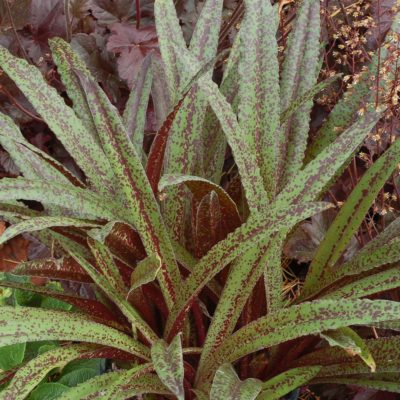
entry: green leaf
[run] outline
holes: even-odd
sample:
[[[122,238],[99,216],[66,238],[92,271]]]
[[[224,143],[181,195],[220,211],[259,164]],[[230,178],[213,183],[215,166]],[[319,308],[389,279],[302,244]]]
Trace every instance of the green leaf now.
[[[149,283],[155,280],[159,271],[161,267],[161,261],[157,255],[147,257],[139,262],[136,266],[134,270],[131,275],[131,282],[130,293],[144,284]]]
[[[352,356],[357,355],[364,361],[369,368],[370,368],[371,372],[375,372],[376,368],[376,364],[367,346],[364,341],[355,331],[348,327],[343,327],[335,330],[325,331],[320,334],[322,338],[326,339],[331,346],[338,346],[344,349],[348,353]]]
[[[80,341],[100,344],[117,348],[135,355],[144,359],[148,359],[149,355],[148,349],[143,345],[137,342],[132,338],[112,328],[93,321],[85,315],[64,311],[43,309],[27,307],[16,307],[4,306],[0,308],[0,322],[2,329],[0,333],[0,346],[30,341],[47,340],[57,340]],[[16,336],[15,332],[20,332]]]
[[[31,218],[11,226],[5,230],[3,234],[0,237],[0,245],[22,233],[35,231],[55,227],[65,227],[69,226],[78,227],[95,227],[100,226],[94,222],[79,220],[74,218],[62,217],[46,217],[41,217]]]
[[[73,387],[92,378],[99,374],[94,369],[88,368],[81,368],[62,375],[61,378],[57,382],[70,387]]]
[[[34,107],[47,123],[50,128],[62,143],[68,152],[72,155],[79,166],[84,172],[89,182],[94,189],[108,198],[113,196],[113,174],[108,162],[101,148],[93,141],[93,137],[84,127],[72,109],[67,106],[54,88],[50,87],[45,81],[39,70],[35,67],[30,65],[24,60],[16,58],[9,53],[4,47],[0,47],[0,66],[17,85]]]
[[[140,68],[139,76],[135,80],[123,114],[123,120],[128,136],[132,142],[137,153],[140,156],[143,152],[143,142],[147,108],[148,108],[150,93],[153,79],[152,62],[151,55],[148,55],[143,61]]]
[[[74,215],[84,218],[92,217],[111,220],[118,216],[124,219],[124,214],[115,203],[108,201],[92,192],[71,185],[34,180],[29,180],[22,178],[2,178],[0,184],[0,200],[9,201],[15,199],[33,200],[38,201],[44,204],[57,205],[73,212]]]
[[[248,354],[300,337],[314,334],[351,325],[371,325],[383,321],[389,321],[397,319],[400,311],[400,305],[396,302],[380,300],[375,301],[367,300],[342,300],[323,300],[306,303],[288,308],[258,319],[235,332],[232,336],[226,339],[222,345],[211,354],[204,368],[205,373],[200,378],[198,385],[211,381],[213,373],[222,363],[232,362]]]
[[[160,340],[154,343],[151,349],[151,357],[157,374],[162,382],[166,386],[177,396],[179,400],[184,400],[184,388],[183,384],[184,376],[183,357],[181,341],[181,335],[176,335],[169,346],[164,340]]]
[[[129,302],[125,300],[125,296],[116,290],[109,282],[106,276],[101,274],[84,258],[78,254],[71,251],[69,251],[70,255],[76,260],[94,281],[99,288],[103,290],[110,300],[114,302],[131,323],[141,331],[147,340],[151,343],[157,340],[157,336],[147,323],[143,319],[140,315],[132,306]],[[96,262],[105,263],[99,257]],[[106,262],[113,263],[112,259],[108,258]]]
[[[37,387],[31,394],[29,398],[31,400],[57,400],[64,392],[68,391],[68,386],[63,385],[59,383],[53,382],[48,383],[44,383]]]
[[[181,279],[180,274],[173,255],[173,251],[155,198],[140,160],[132,144],[128,139],[125,129],[117,111],[96,82],[82,75],[78,75],[86,93],[88,101],[103,148],[110,162],[120,189],[124,196],[123,208],[129,211],[129,216],[126,220],[134,225],[141,236],[147,253],[151,254],[155,253],[159,255],[163,263],[159,279],[163,294],[169,307],[173,304]]]
[[[230,364],[223,364],[217,371],[215,375],[211,389],[210,396],[210,400],[223,400],[227,399],[238,400],[254,400],[260,392],[262,383],[259,380],[251,378],[241,381],[237,376],[236,372]]]
[[[5,346],[0,348],[0,369],[6,371],[15,367],[22,363],[25,353],[26,343],[18,343],[11,345]]]
[[[49,372],[56,368],[61,368],[70,361],[80,356],[93,350],[93,347],[85,344],[74,344],[74,345],[59,347],[51,350],[40,355],[28,362],[18,370],[11,381],[9,387],[0,393],[0,399],[9,399],[20,400],[25,399],[30,392],[38,385],[39,385]],[[39,388],[37,392],[42,393]],[[34,395],[38,398],[43,399]]]
[[[270,1],[256,0],[245,0],[246,12],[240,28],[241,32],[241,56],[238,63],[239,81],[239,94],[238,115],[240,127],[244,135],[243,140],[249,143],[250,151],[255,155],[269,200],[274,198],[276,187],[276,171],[278,158],[275,134],[279,127],[280,111],[278,99],[280,95],[279,80],[278,46],[276,38],[279,16],[276,8],[272,7]]]
[[[373,201],[385,183],[388,178],[396,167],[400,160],[400,141],[395,141],[392,145],[366,172],[348,197],[345,203],[341,208],[332,224],[330,226],[323,240],[318,248],[313,261],[310,266],[304,286],[302,295],[306,296],[318,289],[320,278],[324,275],[325,267],[332,268],[336,263],[345,249],[352,236],[356,233]]]
[[[295,368],[291,369],[272,378],[262,384],[262,391],[256,400],[277,400],[294,390],[308,383],[313,377],[317,375],[321,368],[318,366],[310,366],[312,367]]]
[[[380,117],[380,113],[372,111],[358,120],[337,138],[335,142],[331,144],[312,161],[291,180],[277,197],[277,202],[284,202],[311,201],[319,197],[331,182],[333,178],[339,174],[350,161],[351,157],[361,144],[367,135],[376,124]]]
[[[280,117],[280,124],[283,125],[289,120],[293,113],[297,112],[302,106],[311,101],[312,101],[315,96],[316,95],[337,80],[343,75],[338,74],[336,76],[330,77],[319,83],[315,85],[310,89],[300,96],[293,100],[285,111],[281,112]]]
[[[282,210],[276,207],[271,207],[269,211],[264,215],[255,214],[255,216],[250,216],[247,222],[231,233],[226,238],[215,245],[197,264],[192,274],[186,279],[185,284],[177,304],[171,312],[166,327],[166,336],[170,338],[172,326],[176,331],[180,327],[188,310],[191,303],[204,286],[227,265],[237,257],[247,252],[256,246],[263,246],[272,234],[286,228],[292,227],[298,222],[331,206],[327,203],[310,203],[308,204],[292,206],[287,209]]]
[[[292,100],[304,95],[315,85],[318,73],[320,46],[319,47],[320,33],[320,2],[312,0],[303,0],[297,12],[296,17],[285,51],[285,58],[281,78],[281,112],[287,110]],[[311,109],[313,105],[312,101],[309,101],[290,117],[288,122],[281,129],[278,141],[279,145],[279,157],[278,178],[282,187],[295,177],[302,167],[308,138],[310,115]]]

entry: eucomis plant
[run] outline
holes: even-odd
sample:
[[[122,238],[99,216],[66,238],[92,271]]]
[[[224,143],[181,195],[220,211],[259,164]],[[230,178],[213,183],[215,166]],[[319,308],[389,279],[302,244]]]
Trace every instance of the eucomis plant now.
[[[287,41],[282,64],[277,45],[279,10],[267,0],[245,0],[245,14],[226,63],[220,85],[212,80],[221,22],[222,0],[206,0],[189,45],[184,42],[173,0],[155,0],[155,11],[160,53],[145,58],[122,117],[69,44],[58,38],[50,40],[52,55],[73,108],[47,83],[38,69],[0,47],[0,68],[13,80],[77,164],[73,172],[27,141],[10,117],[0,114],[0,143],[16,162],[22,176],[0,180],[0,214],[10,225],[0,238],[1,244],[25,231],[51,249],[52,258],[23,262],[10,274],[2,274],[0,285],[11,290],[55,299],[69,307],[48,307],[15,301],[15,296],[6,298],[0,308],[0,343],[2,354],[12,354],[19,361],[1,375],[0,399],[37,399],[42,387],[53,390],[52,397],[64,400],[141,398],[146,399],[278,399],[304,385],[327,383],[345,384],[400,393],[400,339],[394,332],[400,329],[400,302],[380,299],[379,293],[400,287],[400,220],[395,220],[350,258],[342,256],[379,192],[400,161],[400,140],[395,141],[366,171],[337,213],[314,255],[299,294],[291,298],[284,293],[282,246],[300,222],[334,207],[325,194],[349,164],[379,120],[382,112],[376,106],[376,93],[382,96],[395,77],[399,20],[395,19],[384,44],[349,92],[337,104],[312,140],[308,136],[313,97],[339,77],[317,83],[321,64],[320,1],[302,0]],[[102,372],[69,386],[60,381],[70,363],[87,359],[106,359]],[[148,153],[143,148],[145,114],[150,97],[160,126]],[[231,149],[238,174],[228,182],[222,175],[226,148]],[[378,62],[386,64],[386,79],[373,80]],[[34,354],[25,352],[29,343],[50,343]],[[27,277],[45,277],[52,283],[43,286],[33,285]]]

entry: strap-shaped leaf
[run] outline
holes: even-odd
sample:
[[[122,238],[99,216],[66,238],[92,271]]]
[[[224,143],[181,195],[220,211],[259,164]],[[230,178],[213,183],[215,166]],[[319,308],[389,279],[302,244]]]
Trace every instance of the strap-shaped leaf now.
[[[114,329],[93,321],[83,314],[45,309],[26,307],[22,307],[16,308],[8,306],[4,306],[0,308],[0,321],[2,328],[0,335],[0,346],[31,341],[50,340],[58,340],[79,341],[100,344],[116,348],[130,353],[144,359],[149,359],[149,349],[125,334]]]
[[[277,197],[277,201],[287,202],[290,203],[294,201],[312,201],[320,196],[335,176],[340,173],[345,165],[350,161],[351,157],[361,144],[364,139],[379,120],[380,114],[373,110],[358,120],[312,161],[292,179]]]
[[[151,358],[158,376],[165,386],[169,388],[174,395],[176,395],[179,400],[184,400],[184,388],[183,384],[184,376],[183,357],[181,341],[181,335],[176,335],[169,345],[163,340],[160,340],[154,343],[151,349]]]
[[[103,245],[100,241],[88,239],[88,244],[91,251],[96,261],[98,267],[105,277],[112,288],[116,292],[121,296],[125,296],[127,291],[125,285],[118,268],[115,264],[111,253],[104,244]]]
[[[25,399],[29,394],[46,376],[50,371],[56,368],[61,368],[71,361],[93,350],[93,346],[86,344],[77,344],[69,346],[54,348],[38,356],[30,361],[20,368],[14,376],[7,388],[0,393],[0,398],[4,400],[8,399],[19,400]]]
[[[372,375],[370,379],[356,376],[352,377],[335,377],[327,378],[317,379],[312,382],[318,384],[325,383],[330,383],[342,385],[352,385],[359,386],[364,388],[386,392],[400,393],[399,373],[394,377],[394,381],[388,381],[388,374],[384,374],[381,380],[375,378]]]
[[[77,216],[84,218],[115,219],[119,215],[121,219],[125,219],[124,214],[126,210],[121,211],[119,206],[115,203],[109,201],[105,202],[103,198],[88,190],[83,189],[70,185],[53,182],[47,182],[40,180],[31,180],[20,178],[3,178],[0,183],[0,200],[8,201],[21,199],[38,201],[44,204],[56,205],[71,211]]]
[[[124,197],[123,207],[129,211],[130,216],[127,222],[132,223],[140,234],[148,254],[158,253],[163,263],[159,279],[164,296],[169,307],[174,301],[181,279],[180,274],[173,255],[173,251],[155,198],[144,171],[141,161],[128,137],[118,112],[108,99],[97,83],[80,74],[78,74],[87,96],[88,103],[90,107],[103,148],[108,158]]]
[[[375,372],[376,368],[376,364],[371,353],[364,340],[352,329],[348,327],[343,327],[335,330],[325,331],[320,334],[322,338],[326,339],[331,346],[338,346],[342,348],[352,356],[357,355],[364,361],[366,365],[370,368],[371,372]]]
[[[108,275],[103,276],[85,259],[79,255],[70,251],[69,251],[71,255],[82,267],[92,279],[119,308],[129,321],[142,332],[146,339],[151,343],[158,339],[157,336],[147,323],[143,320],[139,313],[132,307],[130,303],[126,301],[124,296],[122,295],[110,284],[109,280],[113,279]],[[97,258],[97,263],[107,263],[108,260],[103,261]],[[95,256],[100,255],[96,251]]]
[[[254,400],[261,391],[262,382],[256,379],[251,378],[241,381],[237,375],[231,364],[224,364],[216,372],[211,389],[210,396],[210,400],[223,400],[227,399],[238,400]]]
[[[63,217],[57,217],[45,216],[41,217],[32,218],[18,223],[9,227],[0,237],[0,245],[22,233],[31,232],[48,228],[57,227],[65,227],[70,226],[86,228],[95,227],[100,226],[93,221],[86,221],[73,218]]]
[[[315,376],[316,376],[321,369],[319,366],[310,366],[312,367],[295,368],[291,369],[272,378],[262,384],[262,391],[256,400],[277,400],[294,390],[306,384]]]
[[[308,295],[319,287],[318,282],[324,272],[326,266],[332,268],[336,263],[345,249],[349,241],[360,225],[373,201],[388,178],[396,167],[400,160],[400,141],[398,140],[368,169],[351,193],[335,218],[319,247],[309,270],[304,286],[303,291],[304,295]]]
[[[320,300],[291,307],[259,319],[240,329],[227,339],[210,357],[204,369],[205,373],[200,377],[199,385],[210,381],[214,372],[219,366],[226,362],[232,362],[246,355],[262,349],[306,335],[315,334],[331,329],[336,329],[351,325],[369,325],[383,321],[396,320],[400,311],[400,305],[396,302],[380,300],[376,301],[364,300]]]
[[[279,16],[276,8],[272,7],[270,1],[256,0],[245,1],[246,11],[244,18],[241,24],[241,55],[238,66],[239,78],[239,94],[238,115],[240,126],[244,135],[243,139],[249,143],[251,150],[255,155],[269,200],[273,198],[275,194],[277,159],[277,150],[275,132],[279,129],[280,117],[280,106],[278,100],[280,95],[279,78],[278,46],[276,38]]]
[[[187,279],[183,290],[177,304],[171,312],[167,323],[166,332],[167,337],[171,337],[171,330],[173,327],[172,336],[179,330],[188,311],[192,302],[208,281],[209,281],[217,274],[230,262],[240,255],[247,252],[255,246],[265,243],[272,234],[286,228],[292,227],[298,222],[331,206],[329,203],[311,203],[298,206],[292,206],[287,210],[283,211],[279,209],[271,209],[265,216],[261,215],[251,216],[249,220],[213,247],[197,264],[194,271]]]
[[[257,209],[263,204],[265,204],[267,198],[265,193],[262,189],[263,185],[261,175],[254,156],[248,143],[243,139],[244,135],[237,121],[237,118],[231,107],[219,90],[216,84],[211,81],[207,76],[202,76],[197,82],[219,121],[224,131],[233,150],[236,162],[240,172],[250,208]],[[189,52],[185,47],[180,45],[182,42],[182,37],[176,41],[177,32],[171,27],[175,27],[177,19],[172,0],[157,0],[155,4],[157,28],[161,49],[164,42],[175,53],[179,55],[182,64],[188,72],[188,75],[193,76],[202,68],[196,57]],[[168,62],[163,52],[164,63]]]
[[[41,179],[66,183],[72,183],[78,186],[85,186],[61,164],[44,152],[29,143],[23,136],[18,128],[10,117],[0,113],[0,142],[2,146],[10,155],[26,179]]]
[[[282,73],[281,84],[281,111],[287,110],[292,100],[304,95],[315,85],[318,73],[320,48],[319,44],[320,34],[320,2],[312,0],[303,0],[297,12],[297,16],[288,39]],[[282,128],[278,139],[280,150],[279,169],[278,173],[281,180],[281,186],[283,186],[298,173],[302,166],[308,138],[309,124],[312,101],[309,101],[293,114]]]
[[[84,172],[90,183],[96,191],[107,196],[113,195],[113,174],[108,161],[100,147],[94,141],[92,136],[84,127],[72,109],[67,106],[62,98],[57,94],[56,90],[48,85],[37,68],[28,64],[25,60],[16,58],[9,53],[4,47],[0,47],[0,66],[17,85],[58,138],[62,143],[66,149],[74,158],[77,163]]]
[[[56,37],[49,39],[49,44],[54,62],[57,66],[57,72],[60,74],[62,81],[66,88],[68,96],[72,101],[74,110],[76,114],[84,124],[85,127],[91,135],[94,141],[100,146],[100,143],[88,104],[87,103],[85,94],[81,86],[78,78],[74,72],[74,70],[78,70],[87,75],[91,75],[90,72],[85,64],[75,52],[71,51],[70,45],[61,38]]]
[[[130,95],[126,104],[123,116],[123,120],[127,133],[133,144],[138,155],[141,155],[143,151],[143,145],[144,131],[146,119],[146,114],[153,80],[152,61],[151,55],[148,55],[142,62],[139,75],[135,80]]]
[[[135,268],[131,275],[131,283],[130,292],[135,290],[144,284],[149,283],[155,280],[158,273],[161,267],[161,263],[159,257],[155,255],[156,256],[151,256],[147,257],[143,260],[138,263]]]

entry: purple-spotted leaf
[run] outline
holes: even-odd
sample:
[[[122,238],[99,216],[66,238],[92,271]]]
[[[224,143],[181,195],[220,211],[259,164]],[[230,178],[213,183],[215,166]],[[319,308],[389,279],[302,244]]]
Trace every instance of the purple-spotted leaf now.
[[[78,341],[105,345],[125,351],[144,359],[149,359],[150,354],[148,348],[127,335],[115,329],[93,321],[88,317],[82,314],[70,312],[27,307],[16,307],[4,306],[0,308],[0,323],[2,327],[0,334],[0,346],[10,344],[44,340],[55,340]],[[15,332],[20,332],[16,336]]]
[[[117,184],[123,195],[123,208],[129,211],[129,218],[122,219],[134,225],[141,236],[147,254],[158,254],[162,261],[161,272],[158,276],[161,287],[168,306],[171,307],[174,302],[181,279],[168,235],[161,216],[159,208],[142,165],[141,160],[127,136],[125,128],[117,110],[110,102],[105,94],[95,81],[79,73],[77,74],[85,91],[90,108],[104,151],[108,158],[117,180]]]
[[[155,280],[159,271],[161,267],[161,260],[157,255],[153,255],[145,258],[138,263],[135,268],[131,276],[131,282],[130,293],[144,284],[149,283]]]
[[[179,400],[184,400],[184,388],[183,384],[184,376],[183,357],[181,339],[181,335],[176,335],[169,345],[163,340],[160,340],[154,343],[151,349],[151,357],[155,370],[161,381],[173,394],[177,396]]]
[[[316,83],[320,65],[319,57],[320,49],[320,2],[312,0],[303,0],[297,12],[297,16],[293,24],[292,30],[289,35],[281,77],[281,100],[280,104],[282,112],[286,111],[293,100],[305,95]],[[284,186],[295,177],[302,167],[308,138],[310,114],[313,103],[310,99],[295,112],[291,116],[280,130],[278,142],[279,150],[278,178],[280,187]]]
[[[244,135],[244,140],[250,144],[252,154],[255,154],[257,165],[259,166],[264,185],[269,201],[275,197],[276,172],[278,157],[278,151],[275,132],[278,130],[280,122],[280,106],[278,100],[280,95],[279,78],[278,45],[276,39],[279,17],[278,11],[269,1],[259,0],[245,1],[246,12],[240,28],[241,32],[241,55],[238,66],[239,78],[239,91],[238,116],[240,127]]]
[[[0,397],[3,399],[24,400],[29,394],[46,376],[50,371],[56,368],[62,368],[71,361],[80,357],[94,349],[94,345],[82,344],[75,344],[69,346],[59,347],[46,352],[33,359],[20,368],[14,376],[9,385],[6,389],[2,391]]]
[[[321,366],[311,366],[309,367],[297,368],[291,369],[272,378],[267,381],[262,383],[262,390],[260,394],[257,398],[257,400],[278,400],[292,391],[308,383],[312,378],[316,376],[321,369]]]
[[[187,279],[177,304],[171,312],[166,329],[166,337],[174,336],[174,333],[178,332],[191,305],[195,298],[205,285],[227,265],[237,257],[249,251],[257,245],[264,245],[273,233],[280,231],[293,226],[298,222],[312,215],[331,207],[330,203],[310,203],[299,206],[293,206],[288,209],[283,210],[271,207],[269,211],[264,215],[255,214],[254,216],[250,216],[249,220],[227,236],[227,238],[216,244],[197,264],[193,272]]]
[[[130,95],[126,104],[123,116],[123,120],[127,133],[133,144],[138,155],[141,155],[143,151],[143,142],[147,108],[148,108],[150,93],[153,80],[152,62],[151,53],[142,62],[138,75],[134,80]]]
[[[55,205],[69,210],[76,216],[83,218],[115,219],[118,215],[123,219],[126,211],[122,212],[116,203],[109,201],[105,202],[103,198],[92,192],[70,185],[53,182],[48,182],[41,180],[31,180],[20,178],[2,178],[0,184],[0,200],[8,201],[21,199],[38,201],[46,205]]]
[[[249,378],[243,381],[240,380],[231,364],[224,364],[217,370],[211,387],[210,400],[223,400],[227,399],[236,400],[255,400],[261,390],[262,382],[257,379]]]
[[[236,331],[233,335],[226,339],[222,345],[211,354],[204,367],[204,373],[200,376],[198,384],[210,383],[214,372],[224,363],[233,362],[246,355],[250,354],[263,348],[267,348],[299,337],[316,334],[328,330],[336,329],[352,325],[371,325],[379,322],[397,320],[400,310],[400,304],[392,301],[379,300],[375,301],[367,300],[322,300],[305,303],[284,309],[257,320]]]
[[[67,106],[62,98],[57,94],[56,90],[48,85],[38,69],[30,65],[24,60],[16,58],[9,53],[5,48],[0,47],[0,65],[10,78],[14,81],[65,147],[68,152],[72,155],[79,166],[84,172],[93,189],[107,197],[111,197],[113,192],[113,174],[108,161],[99,145],[93,141],[93,137],[83,125],[72,109]]]
[[[22,233],[35,231],[55,227],[67,227],[69,226],[85,228],[95,227],[100,226],[94,222],[86,221],[73,218],[61,217],[49,217],[45,216],[41,217],[32,218],[18,223],[9,227],[0,237],[0,245]]]
[[[325,272],[326,268],[332,268],[336,263],[345,249],[353,235],[357,231],[373,201],[387,180],[400,161],[400,140],[396,140],[392,145],[365,173],[351,193],[342,207],[331,225],[318,249],[310,268],[305,282],[302,295],[306,296],[314,292],[319,289],[319,281]]]
[[[352,329],[348,327],[344,327],[334,330],[324,331],[319,335],[326,340],[332,346],[337,346],[342,348],[351,356],[359,356],[366,364],[370,368],[371,372],[375,372],[376,368],[376,364],[370,351],[362,338]]]
[[[102,260],[98,251],[93,252],[98,264],[104,264],[102,268],[101,268],[104,275],[99,273],[85,258],[74,252],[69,250],[70,255],[79,263],[97,285],[98,287],[102,289],[109,298],[112,301],[117,305],[120,310],[133,325],[142,332],[145,338],[151,343],[157,340],[157,336],[148,324],[143,319],[140,315],[125,298],[125,294],[121,294],[119,290],[112,285],[116,284],[113,279],[109,271],[114,270],[116,266],[110,266],[105,264],[114,263],[110,255],[107,255],[107,260]]]

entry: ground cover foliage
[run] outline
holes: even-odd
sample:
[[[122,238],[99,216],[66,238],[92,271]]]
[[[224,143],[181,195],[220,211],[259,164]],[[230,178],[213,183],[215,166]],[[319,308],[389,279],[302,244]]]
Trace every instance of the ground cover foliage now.
[[[398,211],[400,150],[398,108],[398,71],[400,16],[397,1],[351,1],[179,0],[134,1],[122,0],[16,0],[0,2],[0,270],[0,399],[243,399],[396,399],[400,390],[399,216]]]

